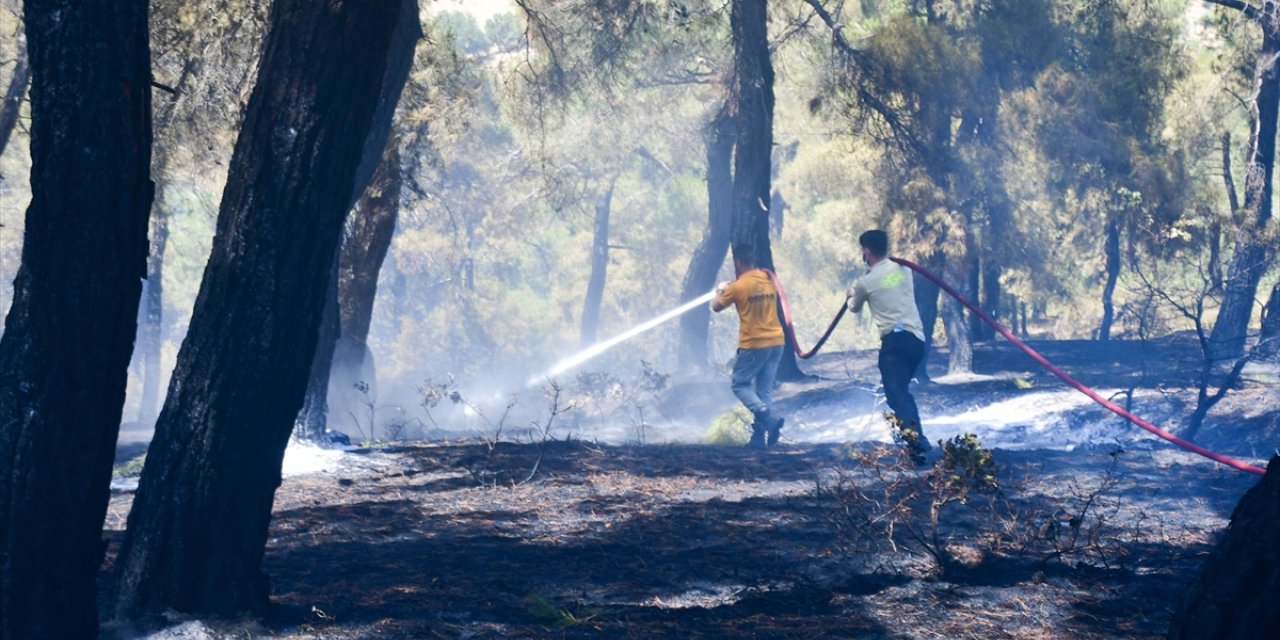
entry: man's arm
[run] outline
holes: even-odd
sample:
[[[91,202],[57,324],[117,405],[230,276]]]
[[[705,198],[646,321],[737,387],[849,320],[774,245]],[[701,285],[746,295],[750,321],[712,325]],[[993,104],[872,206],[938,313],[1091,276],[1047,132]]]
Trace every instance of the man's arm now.
[[[733,296],[729,289],[732,283],[727,281],[719,284],[716,289],[717,296],[713,301],[711,307],[713,311],[718,313],[734,303]]]
[[[868,294],[860,279],[858,279],[849,288],[847,292],[848,299],[847,304],[848,308],[854,313],[860,313],[863,306],[868,300]]]

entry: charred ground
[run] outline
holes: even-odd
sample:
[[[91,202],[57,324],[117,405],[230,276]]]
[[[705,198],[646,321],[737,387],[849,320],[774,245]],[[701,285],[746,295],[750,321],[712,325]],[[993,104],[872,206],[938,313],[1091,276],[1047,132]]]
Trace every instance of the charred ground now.
[[[928,470],[902,466],[892,446],[795,442],[762,456],[731,447],[689,444],[607,445],[578,440],[489,444],[472,440],[412,444],[347,452],[324,472],[288,478],[278,492],[265,569],[271,577],[275,614],[265,624],[209,623],[171,633],[299,638],[723,638],[1161,638],[1176,600],[1254,478],[1161,445],[1101,443],[1072,450],[995,450],[995,486],[977,486],[943,463]],[[999,379],[1027,365],[998,346],[980,350],[979,368],[990,377],[929,390],[926,402],[936,411],[1027,392]],[[1170,389],[1182,366],[1179,355],[1167,353],[1160,371],[1134,375],[1123,352],[1112,350],[1095,373],[1133,375],[1135,389]],[[1270,402],[1271,409],[1246,420],[1257,431],[1278,415],[1266,381],[1250,381],[1235,392],[1234,412]],[[109,569],[131,495],[115,495],[107,523]],[[790,395],[795,406],[811,406],[803,395],[838,396],[819,384]],[[1205,427],[1214,438],[1228,437],[1229,413]],[[867,367],[871,354],[845,354],[846,364]]]

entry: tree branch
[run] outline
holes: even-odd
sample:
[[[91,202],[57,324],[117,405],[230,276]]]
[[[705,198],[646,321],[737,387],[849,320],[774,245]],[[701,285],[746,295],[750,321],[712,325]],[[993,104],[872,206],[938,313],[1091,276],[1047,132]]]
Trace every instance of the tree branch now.
[[[1263,19],[1263,11],[1258,7],[1242,0],[1204,0],[1205,2],[1237,10],[1241,12],[1250,19],[1261,22]]]
[[[819,0],[805,0],[814,10],[818,16],[832,31],[833,45],[844,58],[849,72],[851,88],[857,95],[859,101],[882,118],[889,127],[896,139],[911,151],[922,156],[927,154],[923,145],[891,107],[867,87],[861,75],[873,64],[866,53],[855,48],[844,36],[842,26],[836,22]]]

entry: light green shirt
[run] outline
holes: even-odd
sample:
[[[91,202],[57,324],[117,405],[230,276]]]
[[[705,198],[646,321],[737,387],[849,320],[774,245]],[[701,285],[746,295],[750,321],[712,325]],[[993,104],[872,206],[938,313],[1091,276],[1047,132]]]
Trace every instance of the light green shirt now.
[[[912,271],[886,258],[875,265],[863,276],[855,280],[848,303],[850,311],[859,314],[864,304],[869,304],[873,321],[882,336],[896,330],[905,330],[924,341],[923,324],[915,303]]]

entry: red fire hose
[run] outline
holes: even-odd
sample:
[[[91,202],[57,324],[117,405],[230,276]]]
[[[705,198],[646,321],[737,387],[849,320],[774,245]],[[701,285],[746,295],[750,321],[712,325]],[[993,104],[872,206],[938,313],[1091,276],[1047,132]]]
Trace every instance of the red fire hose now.
[[[961,294],[938,277],[919,265],[904,259],[894,257],[890,260],[909,268],[938,285],[941,289],[954,298],[1029,356],[1067,384],[1089,397],[1102,406],[1142,428],[1182,448],[1228,466],[1258,475],[1265,475],[1265,469],[1211,451],[1176,436],[1146,421],[1100,395],[1055,365],[1020,339]],[[806,359],[815,355],[827,340],[847,309],[843,304],[833,321],[813,349],[802,353],[797,340],[794,346],[797,356]],[[766,270],[778,291],[786,327],[794,335],[790,310],[781,284],[775,274]]]

